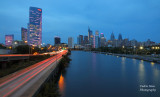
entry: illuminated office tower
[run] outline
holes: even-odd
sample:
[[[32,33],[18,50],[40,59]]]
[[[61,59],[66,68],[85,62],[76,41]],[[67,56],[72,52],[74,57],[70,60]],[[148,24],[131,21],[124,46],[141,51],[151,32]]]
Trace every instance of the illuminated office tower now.
[[[69,37],[68,40],[68,48],[74,48],[74,41],[72,37]]]
[[[100,47],[104,47],[105,46],[106,38],[105,38],[103,33],[101,33],[100,36]]]
[[[5,45],[7,46],[11,46],[14,39],[14,35],[5,35]]]
[[[21,30],[21,37],[22,41],[27,42],[27,29],[22,27]]]
[[[83,40],[84,45],[87,44],[88,44],[88,36],[84,36],[84,42]]]
[[[82,45],[83,45],[83,35],[79,35],[77,38],[77,44]]]
[[[100,42],[99,36],[99,32],[97,30],[95,33],[95,48],[99,48],[100,44],[100,43],[99,40]]]
[[[89,44],[93,45],[93,35],[92,30],[90,30],[89,26],[88,28],[88,40]]]
[[[28,32],[28,41],[29,45],[36,46],[40,47],[42,42],[42,9],[40,8],[34,7],[30,7],[29,12],[29,17]]]

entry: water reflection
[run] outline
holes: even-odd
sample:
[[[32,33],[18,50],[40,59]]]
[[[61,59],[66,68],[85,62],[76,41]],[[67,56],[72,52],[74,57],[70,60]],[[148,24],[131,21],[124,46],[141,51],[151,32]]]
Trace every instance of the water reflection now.
[[[139,82],[140,80],[144,85],[145,81],[145,75],[144,62],[142,59],[139,63],[139,75],[138,73],[139,77]],[[143,81],[144,82],[142,82],[142,81]]]
[[[151,62],[151,64],[153,67],[155,63],[153,62]]]
[[[93,53],[92,56],[92,68],[94,72],[96,69],[96,53]]]
[[[60,94],[62,94],[62,96],[63,96],[65,92],[64,93],[65,89],[65,85],[64,78],[62,75],[61,73],[61,75],[58,83],[59,87]]]

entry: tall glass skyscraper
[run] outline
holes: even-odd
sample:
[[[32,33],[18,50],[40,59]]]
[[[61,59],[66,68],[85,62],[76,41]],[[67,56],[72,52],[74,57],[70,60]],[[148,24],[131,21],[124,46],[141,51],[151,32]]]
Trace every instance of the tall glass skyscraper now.
[[[113,32],[112,32],[110,40],[113,41],[114,41],[115,37]]]
[[[28,41],[29,45],[36,46],[40,47],[42,42],[42,9],[40,8],[34,7],[30,7],[29,12],[29,17],[28,32]]]
[[[24,42],[27,42],[27,29],[22,27],[21,30],[21,37]]]
[[[11,46],[14,39],[14,35],[5,35],[5,45],[7,46]]]
[[[68,40],[68,48],[74,48],[74,41],[72,37],[69,37]]]
[[[99,48],[100,43],[99,40],[100,40],[99,37],[99,32],[97,30],[95,33],[95,48]]]
[[[88,38],[89,44],[93,45],[93,37],[92,32],[88,26]]]

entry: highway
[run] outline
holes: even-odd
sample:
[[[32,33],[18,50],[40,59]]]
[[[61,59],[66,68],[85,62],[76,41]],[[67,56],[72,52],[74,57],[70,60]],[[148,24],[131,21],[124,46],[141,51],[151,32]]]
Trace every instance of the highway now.
[[[54,56],[42,61],[31,66],[26,69],[22,70],[21,72],[16,74],[17,75],[0,84],[0,97],[7,97],[5,96],[17,97],[21,96],[25,91],[29,89],[32,85],[38,81],[41,76],[45,74],[45,72],[46,72],[53,66],[58,62],[55,62],[59,60],[63,57],[61,56],[67,53],[67,50],[63,50],[65,51],[58,52],[57,55]]]

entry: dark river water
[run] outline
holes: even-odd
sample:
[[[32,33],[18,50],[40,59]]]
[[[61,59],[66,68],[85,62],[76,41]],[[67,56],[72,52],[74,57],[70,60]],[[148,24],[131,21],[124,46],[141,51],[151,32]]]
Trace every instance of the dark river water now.
[[[95,53],[80,51],[72,51],[70,57],[73,61],[70,61],[69,67],[66,68],[66,72],[61,74],[59,82],[59,90],[62,96],[63,97],[160,97],[160,64],[158,64],[151,62],[146,62],[142,60],[130,59],[131,58],[120,57],[109,55]]]

